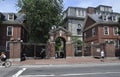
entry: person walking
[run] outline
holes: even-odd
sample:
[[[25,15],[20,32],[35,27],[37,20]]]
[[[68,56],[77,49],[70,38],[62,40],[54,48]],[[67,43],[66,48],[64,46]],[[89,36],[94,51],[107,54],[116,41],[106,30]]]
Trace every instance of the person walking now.
[[[105,54],[103,50],[101,50],[101,61],[104,62],[104,60]]]

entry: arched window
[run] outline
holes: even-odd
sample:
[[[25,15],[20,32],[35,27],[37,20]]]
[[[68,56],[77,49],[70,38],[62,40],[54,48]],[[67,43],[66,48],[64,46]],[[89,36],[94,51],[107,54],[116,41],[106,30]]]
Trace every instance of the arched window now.
[[[79,35],[81,35],[82,34],[81,25],[82,24],[78,24],[77,33]]]

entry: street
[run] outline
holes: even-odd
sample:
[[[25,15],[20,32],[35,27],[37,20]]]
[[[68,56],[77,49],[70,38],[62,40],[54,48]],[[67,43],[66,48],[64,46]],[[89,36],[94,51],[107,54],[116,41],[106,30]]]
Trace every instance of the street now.
[[[0,72],[1,76],[0,77],[120,77],[120,63],[116,64],[118,63],[114,63],[110,64],[111,63],[107,64],[87,64],[71,65],[45,65],[47,66],[41,65],[34,65],[18,66],[13,66],[9,68],[0,67]]]

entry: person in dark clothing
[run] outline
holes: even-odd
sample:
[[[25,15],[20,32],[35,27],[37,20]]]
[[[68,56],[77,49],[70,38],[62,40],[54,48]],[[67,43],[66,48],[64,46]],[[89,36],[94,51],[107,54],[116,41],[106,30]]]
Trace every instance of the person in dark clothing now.
[[[0,59],[1,57],[1,61],[3,61],[3,62],[7,60],[7,58],[4,52],[1,52]]]

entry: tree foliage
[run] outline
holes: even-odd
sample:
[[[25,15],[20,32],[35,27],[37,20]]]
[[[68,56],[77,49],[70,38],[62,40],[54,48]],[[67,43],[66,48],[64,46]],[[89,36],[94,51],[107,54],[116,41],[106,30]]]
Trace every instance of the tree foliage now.
[[[38,42],[45,43],[47,41],[48,37],[48,33],[51,27],[51,26],[55,25],[59,25],[60,21],[61,21],[63,6],[63,0],[18,0],[18,4],[17,5],[21,10],[21,11],[25,13],[27,18],[27,23],[29,27],[29,41],[32,42]]]

